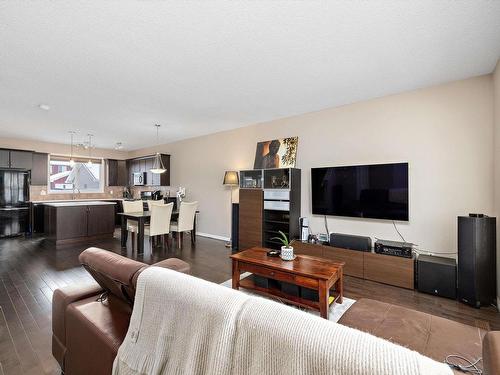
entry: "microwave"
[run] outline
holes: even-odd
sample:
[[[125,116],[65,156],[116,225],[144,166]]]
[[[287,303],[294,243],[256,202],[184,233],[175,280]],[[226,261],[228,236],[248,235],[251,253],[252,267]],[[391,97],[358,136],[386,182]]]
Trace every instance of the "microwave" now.
[[[137,173],[133,173],[133,185],[136,186],[142,186],[146,184],[146,172],[135,172]]]

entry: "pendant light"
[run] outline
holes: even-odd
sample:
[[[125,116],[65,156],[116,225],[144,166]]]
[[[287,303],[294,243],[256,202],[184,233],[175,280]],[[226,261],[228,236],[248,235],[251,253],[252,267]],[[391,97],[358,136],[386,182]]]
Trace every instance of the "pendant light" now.
[[[89,159],[87,164],[90,166],[92,165],[91,155],[92,145],[92,139],[93,135],[92,134],[88,134],[88,145],[89,155]]]
[[[71,140],[70,153],[70,159],[69,164],[71,168],[73,168],[75,164],[75,162],[73,158],[73,152],[74,140],[73,140],[75,132],[73,131],[69,131],[70,136]]]
[[[155,174],[161,174],[165,172],[166,172],[166,168],[164,166],[161,155],[158,151],[155,156],[153,167],[150,171]],[[159,146],[159,129],[161,125],[157,124],[155,124],[157,136],[157,146]]]

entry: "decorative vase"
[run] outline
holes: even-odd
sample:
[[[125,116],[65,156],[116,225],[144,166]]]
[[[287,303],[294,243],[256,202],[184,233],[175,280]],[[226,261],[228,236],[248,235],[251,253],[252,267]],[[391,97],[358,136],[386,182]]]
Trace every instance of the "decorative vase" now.
[[[293,260],[294,260],[294,251],[293,247],[289,247],[283,246],[281,248],[281,253],[280,255],[281,259],[288,261]]]

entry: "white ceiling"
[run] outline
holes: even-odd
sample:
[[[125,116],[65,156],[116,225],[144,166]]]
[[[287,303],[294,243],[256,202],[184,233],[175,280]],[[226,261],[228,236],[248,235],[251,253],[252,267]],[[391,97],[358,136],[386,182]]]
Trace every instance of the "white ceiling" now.
[[[423,87],[444,82],[490,73],[500,55],[500,1],[316,1],[39,1],[0,1],[0,136],[69,143],[68,130],[78,130],[81,138],[88,133],[93,133],[98,147],[110,148],[120,140],[128,150],[156,144],[154,123],[162,123],[161,143],[167,142]],[[38,109],[40,103],[50,104],[50,112]]]

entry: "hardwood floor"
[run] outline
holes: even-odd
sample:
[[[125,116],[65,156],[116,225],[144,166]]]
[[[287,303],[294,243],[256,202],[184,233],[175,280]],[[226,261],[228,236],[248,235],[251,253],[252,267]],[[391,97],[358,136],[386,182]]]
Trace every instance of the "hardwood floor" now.
[[[53,291],[60,287],[88,282],[92,279],[79,264],[78,255],[90,245],[69,245],[56,248],[41,237],[27,238],[0,239],[0,374],[60,374],[59,366],[51,354],[51,301]],[[465,323],[491,329],[500,330],[500,315],[494,307],[474,309],[454,301],[351,277],[345,277],[345,295],[350,298],[357,299],[365,297],[393,303]],[[192,247],[189,241],[184,241],[184,250],[178,250],[175,246],[171,246],[171,250],[156,248],[152,251],[146,241],[144,254],[139,255],[129,246],[126,250],[120,247],[118,230],[114,239],[103,241],[93,245],[151,264],[169,257],[177,257],[191,264],[193,275],[218,283],[230,279],[231,273],[230,250],[224,247],[224,242],[199,237],[196,246]]]
[[[92,279],[78,262],[78,255],[90,245],[73,245],[61,246],[56,249],[42,238],[27,238],[0,239],[0,374],[60,374],[60,368],[51,353],[51,303],[53,291],[60,287],[88,282]],[[114,239],[102,241],[93,245],[151,264],[170,257],[180,258],[191,264],[193,275],[218,283],[225,281],[231,277],[230,250],[225,248],[223,242],[198,237],[196,247],[191,247],[190,241],[185,240],[183,250],[179,250],[173,245],[170,251],[156,247],[152,252],[146,240],[144,255],[137,255],[130,246],[126,249],[121,249],[118,230]]]

